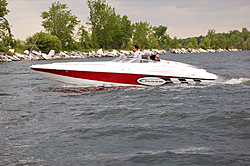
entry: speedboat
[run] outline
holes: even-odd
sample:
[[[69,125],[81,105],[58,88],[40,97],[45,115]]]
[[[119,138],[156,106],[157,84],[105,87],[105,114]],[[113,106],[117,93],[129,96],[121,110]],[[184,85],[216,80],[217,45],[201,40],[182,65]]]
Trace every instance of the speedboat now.
[[[69,62],[63,63],[41,64],[33,65],[29,67],[34,70],[51,79],[62,85],[96,86],[114,85],[115,86],[159,86],[168,84],[173,83],[194,83],[209,82],[213,81],[217,79],[217,75],[207,72],[205,69],[187,64],[179,62],[164,60],[159,61],[155,61],[143,59],[135,59],[131,57],[121,56],[111,61],[85,62]]]

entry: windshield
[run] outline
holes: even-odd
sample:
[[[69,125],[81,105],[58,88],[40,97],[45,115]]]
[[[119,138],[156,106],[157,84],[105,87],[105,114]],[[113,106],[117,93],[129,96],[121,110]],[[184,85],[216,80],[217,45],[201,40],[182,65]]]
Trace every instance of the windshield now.
[[[134,60],[132,59],[134,58],[125,56],[121,56],[119,57],[118,57],[112,60],[112,62],[116,62],[129,63],[127,62]]]
[[[157,63],[159,62],[145,59],[136,59],[132,57],[125,56],[122,56],[118,57],[112,60],[112,62],[128,63]]]

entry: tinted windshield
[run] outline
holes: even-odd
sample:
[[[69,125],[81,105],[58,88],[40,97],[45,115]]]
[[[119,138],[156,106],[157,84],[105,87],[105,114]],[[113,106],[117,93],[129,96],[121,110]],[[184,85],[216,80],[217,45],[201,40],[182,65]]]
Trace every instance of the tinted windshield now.
[[[144,59],[134,59],[133,57],[121,56],[119,57],[118,57],[112,60],[112,62],[116,62],[127,63],[157,63],[157,61],[155,61]]]

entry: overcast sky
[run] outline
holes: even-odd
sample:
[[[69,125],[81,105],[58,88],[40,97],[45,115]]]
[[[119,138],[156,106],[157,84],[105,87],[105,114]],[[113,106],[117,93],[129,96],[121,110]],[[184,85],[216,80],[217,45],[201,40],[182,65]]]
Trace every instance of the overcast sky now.
[[[106,3],[112,7],[115,7],[116,14],[127,15],[132,22],[133,23],[141,21],[143,22],[147,21],[153,26],[163,25],[168,27],[167,33],[168,33],[172,39],[175,35],[178,38],[182,38],[193,37],[207,34],[208,29],[215,29],[216,33],[227,32],[231,30],[237,30],[241,31],[244,26],[250,31],[250,0],[106,0]],[[7,0],[8,4],[7,8],[10,9],[10,13],[6,17],[12,26],[12,32],[14,35],[15,39],[19,39],[23,40],[37,32],[40,32],[43,28],[41,25],[42,19],[40,16],[42,11],[48,11],[52,3],[56,0]],[[60,2],[67,5],[68,9],[72,11],[72,14],[76,15],[83,25],[86,23],[89,15],[89,10],[86,3],[86,0],[61,0]]]

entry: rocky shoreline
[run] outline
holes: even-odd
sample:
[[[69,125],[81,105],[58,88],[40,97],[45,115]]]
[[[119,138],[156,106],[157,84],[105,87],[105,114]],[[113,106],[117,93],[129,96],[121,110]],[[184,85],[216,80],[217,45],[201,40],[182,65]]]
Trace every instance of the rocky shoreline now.
[[[100,57],[116,57],[124,55],[127,56],[133,56],[134,52],[132,51],[125,51],[123,50],[119,51],[115,50],[111,51],[104,51],[101,49],[97,50],[99,51],[83,52],[79,51],[77,52],[70,52],[64,51],[56,54],[54,50],[52,50],[47,54],[41,52],[33,51],[31,53],[27,50],[25,50],[22,54],[20,53],[15,53],[13,49],[9,49],[11,53],[0,52],[0,62],[24,61],[43,60],[67,59],[87,58]],[[188,49],[182,48],[180,49],[173,49],[168,51],[166,50],[159,50],[155,49],[149,50],[143,50],[140,52],[144,55],[151,55],[156,54],[158,53],[162,55],[165,54],[178,54],[197,53],[206,53],[219,52],[236,51],[240,51],[242,50],[234,49],[225,50],[227,49],[217,49],[219,50],[209,49],[205,50],[201,48],[199,49]]]

